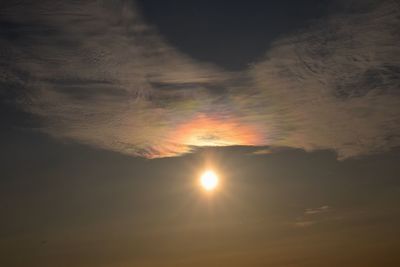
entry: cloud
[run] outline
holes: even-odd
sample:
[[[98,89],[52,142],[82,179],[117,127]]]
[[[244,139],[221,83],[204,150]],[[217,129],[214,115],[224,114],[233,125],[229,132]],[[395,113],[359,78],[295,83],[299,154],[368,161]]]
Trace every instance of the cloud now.
[[[153,29],[145,24],[134,6],[124,1],[88,1],[81,3],[56,3],[50,1],[6,6],[2,11],[2,17],[11,25],[10,34],[14,34],[22,39],[10,38],[2,42],[1,47],[12,51],[14,64],[5,75],[13,78],[4,78],[1,82],[18,84],[25,89],[24,94],[19,103],[22,109],[39,117],[41,121],[40,130],[58,138],[65,138],[124,153],[149,157],[176,155],[190,150],[189,145],[170,140],[172,129],[200,113],[207,112],[217,99],[208,93],[207,85],[217,85],[225,80],[224,72],[209,64],[201,64],[178,52],[167,44]]]
[[[332,209],[330,206],[326,205],[323,206],[315,208],[309,208],[305,209],[301,217],[296,218],[296,220],[292,225],[296,227],[309,227],[316,224],[324,221],[328,221],[337,219],[337,217],[332,217],[321,216],[324,214],[331,211]]]
[[[299,227],[309,227],[315,224],[317,222],[313,221],[298,221],[294,223],[294,226]]]
[[[304,211],[304,214],[309,215],[318,214],[326,212],[330,210],[332,208],[326,205],[325,205],[317,208],[309,208]]]
[[[273,151],[269,148],[264,148],[262,149],[261,149],[251,152],[251,154],[256,155],[267,155],[273,153]]]
[[[254,120],[263,121],[270,138],[270,144],[302,148],[306,150],[329,149],[336,151],[341,159],[383,151],[399,145],[400,121],[400,100],[399,96],[400,74],[400,47],[396,44],[400,42],[399,22],[399,6],[392,2],[384,2],[365,13],[354,13],[331,17],[299,33],[277,41],[267,53],[265,60],[257,64],[248,72],[255,86],[251,97],[242,97],[243,109],[249,110]]]
[[[181,155],[201,146],[222,146],[239,145],[301,148],[306,150],[327,149],[336,151],[340,159],[384,151],[400,144],[400,54],[399,7],[395,1],[384,1],[366,6],[362,12],[349,12],[329,17],[302,31],[277,40],[266,53],[266,57],[242,72],[228,72],[210,63],[199,62],[180,52],[166,42],[156,29],[146,24],[135,5],[124,1],[85,1],[79,4],[73,2],[42,1],[4,4],[0,11],[2,27],[7,24],[7,30],[3,31],[0,45],[2,52],[0,83],[3,91],[18,90],[17,107],[39,118],[38,129],[57,138],[68,139],[127,154],[151,158]]]

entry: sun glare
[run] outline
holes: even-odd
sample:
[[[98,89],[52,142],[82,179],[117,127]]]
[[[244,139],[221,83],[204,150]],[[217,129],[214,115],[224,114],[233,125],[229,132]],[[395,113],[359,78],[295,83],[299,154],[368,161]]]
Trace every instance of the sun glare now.
[[[201,185],[205,190],[210,191],[214,190],[217,186],[218,184],[218,176],[211,170],[207,170],[201,175],[200,180]]]

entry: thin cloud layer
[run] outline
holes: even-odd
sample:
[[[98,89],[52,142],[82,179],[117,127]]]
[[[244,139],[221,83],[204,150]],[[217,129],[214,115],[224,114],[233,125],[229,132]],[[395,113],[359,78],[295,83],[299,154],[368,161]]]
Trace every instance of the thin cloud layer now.
[[[384,151],[400,144],[400,52],[399,7],[396,2],[387,1],[369,5],[360,13],[350,13],[330,17],[309,28],[276,41],[263,58],[246,71],[234,73],[226,71],[210,63],[198,62],[170,46],[154,28],[146,24],[135,5],[122,1],[89,1],[81,3],[50,1],[46,3],[32,3],[4,4],[1,8],[2,23],[8,26],[0,42],[2,71],[0,78],[3,92],[18,91],[17,107],[40,118],[38,129],[57,138],[68,139],[127,154],[151,158],[181,155],[201,146],[222,146],[239,145],[262,146],[286,146],[308,150],[329,149],[336,151],[341,159]]]
[[[341,219],[341,217],[336,215],[337,216],[321,216],[324,214],[332,211],[332,207],[325,205],[317,208],[309,208],[305,209],[302,215],[298,217],[292,225],[296,227],[309,227],[314,225],[318,223],[324,222]]]
[[[336,151],[341,158],[345,158],[379,152],[399,145],[400,121],[400,97],[399,93],[400,77],[400,31],[399,6],[396,2],[387,1],[380,4],[368,5],[369,10],[365,12],[334,16],[302,32],[278,41],[267,54],[265,61],[256,65],[249,72],[256,87],[254,101],[246,100],[246,105],[260,105],[261,102],[272,111],[262,113],[269,115],[273,114],[273,125],[277,125],[273,143],[285,146],[302,148],[307,150],[320,149],[331,149]]]

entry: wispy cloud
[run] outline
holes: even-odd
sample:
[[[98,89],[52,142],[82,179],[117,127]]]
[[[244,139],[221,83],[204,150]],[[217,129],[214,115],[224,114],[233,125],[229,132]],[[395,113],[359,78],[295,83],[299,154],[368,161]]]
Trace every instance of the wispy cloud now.
[[[323,214],[324,214],[331,211],[332,209],[330,206],[326,205],[323,206],[315,208],[309,208],[305,209],[302,215],[297,218],[293,224],[296,227],[308,227],[324,221],[335,219],[337,219],[336,217],[332,218],[323,216]]]
[[[309,208],[304,211],[304,214],[309,215],[318,214],[327,212],[332,208],[326,205],[325,205],[317,208]]]
[[[249,72],[255,88],[251,97],[242,98],[243,109],[249,110],[254,120],[263,121],[269,135],[269,142],[275,145],[303,148],[307,150],[326,149],[336,150],[340,158],[345,158],[383,151],[399,144],[400,122],[400,97],[398,89],[400,84],[400,72],[399,23],[399,6],[392,2],[383,2],[367,12],[361,13],[353,13],[329,18],[304,31],[276,42],[273,48],[269,50],[264,61],[254,66]]]
[[[241,145],[302,148],[306,150],[329,149],[336,151],[341,159],[384,151],[400,144],[400,61],[399,6],[393,1],[385,1],[369,6],[360,13],[346,13],[321,20],[314,26],[276,41],[265,57],[245,71],[234,73],[226,71],[210,63],[198,62],[169,45],[155,29],[146,24],[134,4],[123,1],[87,1],[78,5],[73,2],[42,1],[2,5],[0,16],[9,28],[0,42],[1,51],[5,51],[0,64],[4,70],[0,77],[1,90],[21,90],[18,107],[41,118],[40,130],[58,138],[65,138],[123,153],[151,158],[180,155],[200,146],[218,146]],[[217,91],[213,88],[224,88]]]
[[[251,153],[251,154],[256,155],[267,155],[272,153],[274,152],[270,149],[268,148],[264,148],[262,149],[256,150],[252,152]]]
[[[294,224],[296,227],[309,227],[315,224],[317,222],[313,221],[309,220],[310,221],[301,220],[296,221]]]

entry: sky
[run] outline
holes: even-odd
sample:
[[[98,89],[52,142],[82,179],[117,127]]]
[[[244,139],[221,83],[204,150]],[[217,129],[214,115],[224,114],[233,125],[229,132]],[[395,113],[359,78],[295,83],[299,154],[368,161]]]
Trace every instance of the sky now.
[[[129,266],[328,266],[399,266],[400,204],[400,5],[396,0],[212,1],[160,1],[154,0],[128,1],[89,0],[85,1],[1,1],[0,13],[0,266],[33,266],[122,267]],[[206,168],[213,168],[221,179],[216,192],[206,192],[198,186],[198,177]]]

